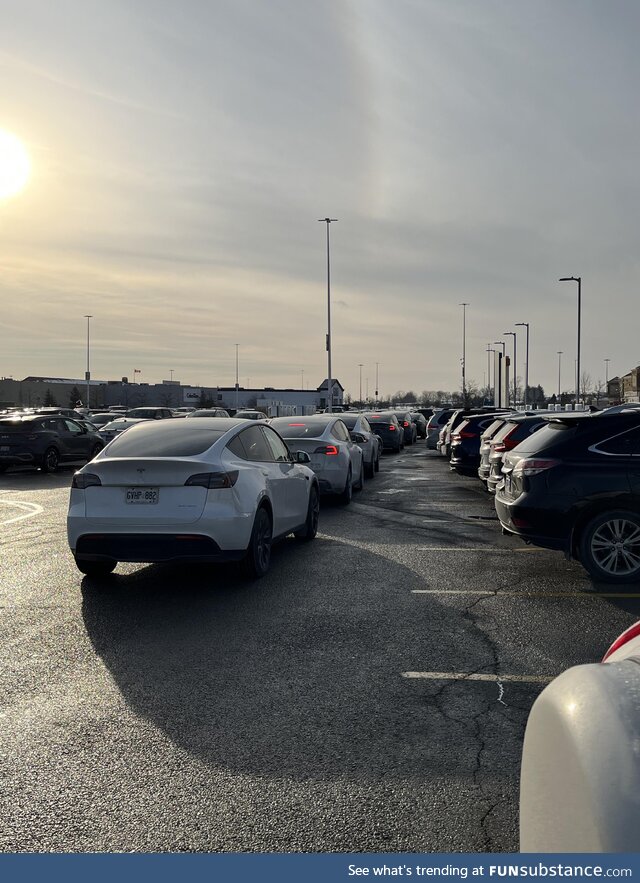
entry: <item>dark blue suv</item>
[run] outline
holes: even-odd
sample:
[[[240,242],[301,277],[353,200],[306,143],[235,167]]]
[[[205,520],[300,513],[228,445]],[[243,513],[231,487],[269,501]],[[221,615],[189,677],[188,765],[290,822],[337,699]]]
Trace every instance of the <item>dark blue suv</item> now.
[[[72,419],[61,415],[27,415],[0,419],[0,473],[5,472],[9,467],[18,465],[39,467],[44,472],[55,473],[62,462],[83,461],[91,461],[104,446],[99,434],[91,430]]]

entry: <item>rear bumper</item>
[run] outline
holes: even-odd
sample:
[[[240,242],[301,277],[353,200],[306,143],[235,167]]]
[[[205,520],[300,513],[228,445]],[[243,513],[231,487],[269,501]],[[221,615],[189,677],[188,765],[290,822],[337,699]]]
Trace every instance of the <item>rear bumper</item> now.
[[[570,531],[567,525],[558,518],[558,513],[548,510],[519,505],[517,500],[512,503],[506,501],[497,495],[495,499],[495,508],[502,527],[506,531],[519,537],[526,541],[545,548],[565,551],[569,548],[570,536]]]
[[[30,452],[24,452],[22,453],[0,454],[0,465],[4,466],[21,465],[29,465],[39,463],[41,458]]]
[[[74,553],[75,559],[83,561],[117,561],[139,563],[157,563],[173,561],[188,561],[215,562],[241,559],[246,554],[246,549],[234,550],[221,550],[217,543],[210,537],[197,534],[157,534],[145,533],[141,534],[93,533],[78,537]]]

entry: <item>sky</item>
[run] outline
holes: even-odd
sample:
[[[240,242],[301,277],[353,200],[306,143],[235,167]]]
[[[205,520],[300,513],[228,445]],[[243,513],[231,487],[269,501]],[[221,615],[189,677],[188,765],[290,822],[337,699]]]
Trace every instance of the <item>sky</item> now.
[[[380,393],[460,388],[464,301],[466,307],[466,377],[481,386],[487,378],[487,344],[504,339],[517,321],[531,323],[529,381],[555,392],[562,350],[562,389],[573,389],[577,331],[577,285],[557,282],[560,276],[582,277],[582,368],[596,380],[623,374],[640,362],[637,316],[640,123],[638,105],[640,6],[633,0],[304,0],[127,0],[0,0],[0,128],[18,135],[29,152],[33,173],[24,191],[0,203],[0,376],[85,376],[87,315],[91,314],[91,376],[102,379],[174,380],[193,385],[234,385],[237,348],[241,386],[315,387],[326,377],[327,275],[326,225],[316,219],[331,216],[332,374],[357,398],[360,385],[373,396],[377,362]],[[524,328],[518,328],[518,373],[524,375]]]

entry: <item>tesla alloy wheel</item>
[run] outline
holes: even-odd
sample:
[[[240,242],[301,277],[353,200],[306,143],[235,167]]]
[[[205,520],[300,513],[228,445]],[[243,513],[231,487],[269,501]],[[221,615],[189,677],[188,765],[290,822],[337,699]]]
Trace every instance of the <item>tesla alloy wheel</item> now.
[[[272,529],[271,518],[266,508],[262,507],[257,511],[248,550],[243,561],[243,568],[246,574],[253,578],[261,578],[267,573],[270,565],[272,537]]]
[[[598,581],[614,583],[625,583],[640,580],[640,517],[629,511],[621,510],[613,510],[599,515],[587,524],[580,537],[579,549],[581,563],[593,578]]]
[[[313,540],[317,534],[319,518],[319,511],[320,507],[318,490],[314,485],[310,490],[308,508],[305,526],[302,530],[296,531],[294,535],[298,539],[305,541]]]

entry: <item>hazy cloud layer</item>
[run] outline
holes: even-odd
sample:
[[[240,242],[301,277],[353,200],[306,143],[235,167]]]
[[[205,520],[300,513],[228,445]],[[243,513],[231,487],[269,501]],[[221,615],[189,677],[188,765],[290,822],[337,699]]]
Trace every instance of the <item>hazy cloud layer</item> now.
[[[242,382],[265,385],[317,383],[326,375],[326,231],[316,220],[328,214],[340,220],[331,227],[334,373],[356,392],[360,361],[372,391],[378,361],[381,389],[454,388],[460,384],[461,301],[467,301],[467,374],[482,383],[486,346],[522,320],[532,323],[531,380],[553,390],[557,381],[557,350],[564,350],[564,387],[571,388],[576,341],[576,286],[557,283],[559,275],[583,276],[583,364],[594,377],[604,376],[604,358],[611,358],[610,377],[640,362],[636,324],[639,121],[635,109],[640,63],[636,49],[640,7],[630,2],[565,2],[384,0],[159,2],[26,2],[0,2],[3,25],[0,77],[4,85],[0,124],[25,140],[33,160],[30,188],[0,206],[3,351],[0,375],[55,374],[83,376],[87,312],[92,314],[92,370],[95,377],[116,378],[140,368],[148,382],[173,376],[187,382],[231,384],[239,342]]]

